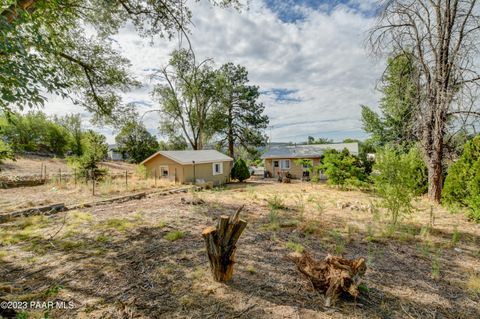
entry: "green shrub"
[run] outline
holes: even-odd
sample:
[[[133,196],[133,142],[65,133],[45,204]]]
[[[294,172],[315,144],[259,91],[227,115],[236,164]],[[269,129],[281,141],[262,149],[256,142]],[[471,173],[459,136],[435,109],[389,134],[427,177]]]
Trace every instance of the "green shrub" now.
[[[462,155],[458,161],[449,167],[442,195],[442,199],[444,203],[453,206],[467,207],[469,210],[469,217],[475,221],[480,222],[480,136],[478,136],[466,143]]]
[[[4,143],[1,139],[0,141],[0,164],[1,164],[3,159],[10,159],[14,160],[15,159],[15,155],[13,151],[8,144]]]
[[[146,167],[142,164],[139,164],[135,165],[135,175],[140,179],[147,179],[148,175],[147,175],[148,173]]]
[[[332,185],[338,185],[343,186],[348,185],[354,181],[366,181],[367,177],[361,163],[357,157],[350,154],[348,150],[344,149],[341,153],[335,150],[330,150],[325,153],[321,165],[317,168],[324,171],[324,173],[328,178],[328,183]]]
[[[175,241],[184,237],[184,233],[182,231],[176,230],[175,231],[171,231],[167,233],[163,238],[169,241]]]
[[[235,163],[232,169],[231,174],[231,178],[239,181],[242,182],[250,177],[250,173],[246,164],[244,160],[242,159],[238,159]]]
[[[377,154],[376,162],[373,167],[372,178],[376,192],[381,198],[381,206],[387,209],[391,216],[391,220],[393,225],[397,223],[400,216],[406,214],[410,213],[414,210],[411,202],[414,196],[424,191],[425,168],[419,161],[418,150],[411,150],[406,154],[399,153],[391,147],[387,147]]]

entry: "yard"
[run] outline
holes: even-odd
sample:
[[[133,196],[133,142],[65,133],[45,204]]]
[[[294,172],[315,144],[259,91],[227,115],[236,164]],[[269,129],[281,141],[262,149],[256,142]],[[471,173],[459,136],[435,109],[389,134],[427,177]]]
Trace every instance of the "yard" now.
[[[459,214],[451,214],[420,199],[415,204],[417,211],[394,230],[388,227],[387,218],[375,205],[375,199],[371,195],[355,191],[340,191],[321,184],[298,183],[288,184],[252,182],[245,184],[232,184],[225,188],[155,197],[67,212],[47,217],[37,216],[19,219],[0,225],[0,297],[14,301],[72,301],[73,309],[49,309],[49,318],[361,318],[480,318],[480,228]],[[320,259],[329,253],[350,258],[362,256],[367,259],[367,270],[361,295],[357,300],[342,298],[331,308],[323,308],[323,297],[316,293],[287,256],[307,250]],[[225,284],[214,282],[210,274],[201,232],[206,226],[214,225],[219,215],[231,213],[245,203],[243,216],[249,223],[239,242],[233,280]],[[182,203],[181,197],[204,200],[204,204],[194,205]],[[43,316],[43,310],[27,309],[32,318]]]

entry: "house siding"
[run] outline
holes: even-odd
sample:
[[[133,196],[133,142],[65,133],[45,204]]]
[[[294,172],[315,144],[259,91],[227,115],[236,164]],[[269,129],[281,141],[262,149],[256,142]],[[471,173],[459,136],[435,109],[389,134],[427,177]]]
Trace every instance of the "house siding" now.
[[[285,173],[290,173],[294,179],[301,179],[303,176],[303,169],[302,165],[296,163],[297,158],[276,158],[274,159],[265,159],[265,168],[267,172],[271,175],[269,176],[276,177],[280,174]],[[280,169],[280,162],[278,167],[274,167],[273,162],[276,161],[280,161],[283,160],[290,160],[290,169]],[[312,161],[314,166],[318,166],[320,163],[320,158],[304,158]]]
[[[185,165],[180,164],[160,154],[159,154],[144,163],[144,164],[150,176],[155,176],[155,169],[158,177],[160,174],[160,168],[163,166],[168,166],[169,175],[167,179],[185,184],[194,182],[194,173],[193,164]],[[213,175],[213,163],[207,163],[195,164],[195,179],[202,179],[208,182],[213,182],[214,185],[220,185],[228,182],[230,174],[230,161],[219,161],[218,163],[223,163],[223,173],[218,175]]]

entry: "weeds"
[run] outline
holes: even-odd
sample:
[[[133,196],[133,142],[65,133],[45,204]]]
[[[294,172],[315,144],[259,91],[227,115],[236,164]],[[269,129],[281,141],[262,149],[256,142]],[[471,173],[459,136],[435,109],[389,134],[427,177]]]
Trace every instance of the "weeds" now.
[[[304,233],[310,235],[314,234],[319,232],[320,223],[318,221],[312,220],[307,220],[301,225],[300,230]]]
[[[453,230],[451,242],[452,246],[456,246],[459,242],[461,238],[461,235],[459,231],[458,230],[458,226],[454,226],[454,230]]]
[[[286,243],[286,248],[290,250],[294,251],[301,254],[302,253],[303,253],[305,249],[303,245],[302,244],[291,241],[290,241]]]
[[[471,274],[470,275],[467,284],[467,289],[472,293],[478,295],[480,295],[480,274],[477,274],[473,273]]]
[[[342,255],[345,251],[345,241],[343,237],[339,232],[335,230],[331,230],[330,232],[329,230],[329,235],[331,238],[334,244],[334,250],[335,254],[340,255]]]
[[[440,277],[440,262],[438,254],[435,254],[435,255],[432,260],[431,267],[431,277],[434,279],[439,279]]]
[[[132,222],[129,221],[124,219],[114,218],[110,218],[112,219],[108,219],[103,222],[103,226],[107,228],[114,229],[118,231],[122,232],[132,227],[133,226]]]
[[[169,232],[164,236],[164,240],[165,239],[169,241],[173,242],[184,237],[184,233],[182,231],[176,230],[174,231]]]
[[[277,194],[276,194],[271,197],[267,199],[267,202],[269,207],[271,211],[274,210],[285,209],[286,207],[282,198]]]
[[[274,231],[278,231],[280,228],[280,224],[277,210],[275,209],[271,209],[268,215],[268,217],[269,223],[264,227],[267,229],[276,232]]]

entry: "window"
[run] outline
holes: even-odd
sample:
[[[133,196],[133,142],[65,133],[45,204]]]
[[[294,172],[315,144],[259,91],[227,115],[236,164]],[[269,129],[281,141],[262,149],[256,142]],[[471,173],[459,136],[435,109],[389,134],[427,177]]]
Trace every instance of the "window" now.
[[[161,166],[160,169],[160,176],[163,177],[168,177],[169,173],[168,168],[168,166]]]
[[[222,163],[213,163],[213,175],[218,175],[223,174],[223,167]]]
[[[312,162],[308,160],[305,160],[302,165],[303,167],[303,169],[308,169],[312,166]]]
[[[274,166],[275,167],[277,167],[275,168],[279,167],[279,161],[275,161],[273,162]]]
[[[286,160],[282,160],[280,161],[280,165],[281,169],[287,170],[285,169],[290,169],[290,160],[288,159]]]

